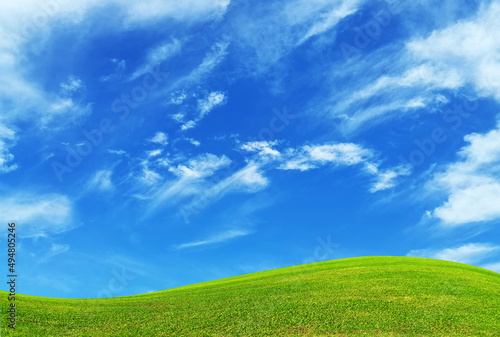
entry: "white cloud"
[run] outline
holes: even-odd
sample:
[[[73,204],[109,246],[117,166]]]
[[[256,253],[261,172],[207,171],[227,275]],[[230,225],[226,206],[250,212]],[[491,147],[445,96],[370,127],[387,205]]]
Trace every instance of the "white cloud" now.
[[[116,81],[121,79],[126,69],[126,60],[110,59],[111,63],[113,64],[114,68],[113,72],[107,75],[105,75],[101,76],[99,80],[102,82]]]
[[[347,165],[354,165],[362,162],[372,155],[371,151],[365,149],[355,144],[349,143],[338,143],[340,144],[326,145],[305,146],[304,150],[309,153],[311,160],[322,162],[330,162]]]
[[[62,195],[52,194],[54,195],[23,196],[19,195],[10,197],[5,197],[0,200],[0,213],[5,221],[18,221],[20,228],[22,227],[22,234],[28,236],[37,234],[52,233],[59,233],[71,229],[72,225],[72,207],[71,203],[67,197]]]
[[[38,122],[41,128],[54,130],[66,128],[81,122],[92,113],[93,109],[92,108],[93,104],[91,103],[84,105],[77,104],[72,98],[64,97],[56,97],[51,101],[46,103],[46,105],[42,105],[43,108],[38,112],[39,116]]]
[[[500,218],[500,172],[500,127],[485,134],[469,134],[464,138],[469,144],[461,149],[459,153],[462,160],[447,166],[444,172],[436,174],[428,188],[433,189],[436,185],[448,193],[448,200],[442,205],[433,211],[433,215],[441,220],[445,225],[456,226],[474,222],[481,222],[494,220]]]
[[[335,32],[331,32],[342,19],[356,12],[362,1],[352,0],[329,1],[325,0],[293,0],[285,3],[277,2],[265,2],[251,7],[245,7],[245,11],[241,13],[236,12],[233,16],[234,22],[231,28],[240,51],[239,55],[245,60],[241,62],[248,68],[243,70],[250,74],[259,75],[264,73],[274,64],[281,60],[302,44],[314,37],[327,32],[332,36],[331,41],[335,40]]]
[[[45,121],[52,120],[50,116],[54,113],[60,115],[61,109],[67,106],[73,106],[68,101],[64,102],[53,93],[46,92],[38,85],[36,80],[31,79],[28,72],[18,70],[30,68],[30,64],[25,63],[29,60],[23,53],[22,45],[32,40],[43,41],[48,34],[51,26],[48,22],[54,20],[61,15],[62,5],[54,2],[52,4],[29,0],[21,4],[9,0],[0,2],[0,40],[4,42],[0,44],[0,72],[2,76],[0,80],[0,109],[9,112],[3,115],[11,121],[26,120],[41,122],[42,126]],[[61,93],[65,95],[76,89],[78,78],[73,84],[70,77],[69,82],[61,84]],[[47,14],[42,8],[51,7],[58,7]]]
[[[429,34],[424,32],[409,40],[403,50],[396,43],[372,50],[363,49],[359,52],[371,62],[347,62],[343,60],[333,64],[331,70],[325,76],[335,89],[322,99],[311,102],[310,111],[317,111],[323,120],[326,115],[343,121],[340,126],[343,132],[350,133],[364,127],[368,127],[397,118],[409,113],[422,113],[438,109],[444,102],[440,99],[442,92],[474,89],[479,96],[489,96],[500,99],[500,60],[492,55],[498,55],[500,51],[500,24],[496,18],[500,15],[500,2],[483,2],[478,12],[466,18],[449,20],[442,18],[438,29]],[[334,84],[346,78],[357,78],[354,82],[340,89]],[[443,22],[453,22],[443,30]],[[442,5],[447,9],[457,4]],[[441,11],[444,16],[450,13]],[[406,23],[413,21],[409,18]]]
[[[320,15],[321,21],[314,22],[309,28],[303,37],[298,41],[298,45],[302,44],[306,41],[312,37],[325,32],[329,30],[338,24],[340,20],[354,13],[358,10],[358,5],[363,1],[356,0],[346,1],[341,2],[340,6],[331,9],[327,12]],[[295,10],[303,9],[304,6],[311,7],[329,3],[326,1],[318,1],[304,0],[299,2],[299,8],[296,7]]]
[[[220,18],[224,15],[231,0],[191,0],[179,1],[149,0],[143,1],[137,0],[126,3],[127,7],[128,20],[132,22],[139,22],[162,19],[163,18],[172,18],[185,21],[202,20],[211,20]]]
[[[177,114],[172,114],[170,117],[175,121],[179,123],[183,123],[184,121],[185,115],[182,113],[175,113]]]
[[[197,140],[190,138],[186,138],[186,140],[190,142],[192,145],[197,146],[197,147],[201,145],[201,143]]]
[[[343,119],[341,127],[343,132],[348,134],[357,130],[366,125],[372,126],[386,121],[390,119],[397,118],[426,107],[433,100],[425,97],[413,97],[409,98],[403,97],[400,99],[393,99],[392,101],[368,108],[364,108],[358,107],[354,109],[350,116],[344,115],[340,117]]]
[[[148,192],[154,201],[150,204],[153,210],[161,204],[166,204],[183,203],[181,208],[190,210],[195,209],[197,213],[204,208],[228,194],[233,192],[254,193],[267,187],[269,183],[268,179],[264,177],[260,167],[256,162],[250,162],[245,166],[235,171],[235,168],[229,167],[231,160],[224,156],[219,157],[212,154],[204,154],[192,159],[185,163],[169,167],[169,171],[175,174],[178,177],[174,180],[167,181],[153,191]]]
[[[487,221],[500,218],[500,183],[492,181],[478,186],[473,186],[456,191],[450,195],[448,201],[441,206],[435,209],[433,214],[440,219],[447,225],[461,225],[466,223]]]
[[[161,176],[156,172],[150,169],[147,165],[143,165],[142,174],[140,178],[139,179],[143,184],[148,185],[152,185],[158,182],[161,178]]]
[[[211,50],[207,52],[204,58],[199,65],[188,74],[175,81],[170,87],[163,91],[163,95],[170,95],[169,104],[178,105],[185,104],[184,109],[196,111],[196,113],[188,115],[183,111],[170,115],[172,119],[181,125],[181,130],[185,131],[193,128],[213,109],[226,103],[228,97],[225,93],[218,91],[213,91],[201,98],[199,93],[186,94],[185,89],[180,90],[179,87],[189,88],[194,85],[198,85],[198,91],[200,91],[200,87],[206,76],[210,74],[219,64],[223,62],[227,54],[229,43],[224,41],[220,41],[212,45]],[[196,107],[193,106],[193,100],[195,100]]]
[[[168,144],[168,135],[165,133],[161,132],[157,132],[150,140],[150,142],[156,143],[164,146]]]
[[[51,246],[50,250],[46,253],[40,258],[39,262],[46,262],[53,258],[55,256],[62,254],[66,252],[70,249],[70,245],[64,244],[54,244],[54,242]]]
[[[154,157],[159,155],[164,151],[160,149],[156,149],[158,150],[154,150],[150,151],[147,153],[149,157]]]
[[[183,86],[188,86],[194,83],[200,82],[205,76],[213,71],[225,58],[228,53],[227,49],[230,43],[223,41],[215,43],[211,48],[211,51],[207,52],[201,63],[193,70],[187,75],[176,82],[169,90],[170,91],[176,87]]]
[[[384,190],[392,188],[396,185],[396,179],[400,176],[406,176],[411,174],[411,168],[406,166],[401,166],[389,169],[383,170],[379,170],[378,166],[371,163],[367,163],[365,167],[367,171],[375,175],[377,180],[370,189],[370,192],[373,193]]]
[[[54,102],[49,106],[49,110],[51,114],[45,116],[46,118],[45,124],[46,123],[48,123],[54,116],[55,115],[62,113],[74,107],[74,103],[72,99],[66,98],[61,98]]]
[[[459,74],[452,70],[443,70],[429,64],[422,64],[406,70],[402,75],[384,75],[367,85],[349,95],[338,103],[334,109],[345,110],[356,104],[369,99],[375,96],[380,97],[389,95],[396,90],[401,90],[418,87],[425,91],[442,88],[453,89],[460,87],[463,83]],[[416,100],[414,95],[400,101],[396,104],[389,105],[385,110],[395,110],[405,106],[409,108],[422,106],[424,99],[421,98]],[[373,118],[381,113],[373,113],[369,114],[365,112],[363,115],[374,115]],[[405,103],[414,101],[414,104]],[[375,110],[381,110],[380,107]]]
[[[198,100],[198,108],[200,112],[200,117],[199,115],[200,120],[202,118],[212,110],[216,107],[225,103],[226,99],[226,97],[224,93],[220,92],[211,92],[208,96],[203,99]]]
[[[14,140],[15,136],[15,131],[14,131],[11,129],[2,124],[0,124],[0,139]]]
[[[263,176],[259,166],[255,163],[250,162],[248,165],[241,170],[237,172],[232,176],[227,179],[236,188],[240,187],[245,189],[256,190],[260,190],[268,186],[269,182],[267,178]]]
[[[278,168],[285,170],[297,170],[304,171],[322,166],[328,163],[336,165],[344,165],[349,166],[359,164],[367,161],[372,156],[372,152],[358,145],[350,143],[339,143],[335,144],[315,145],[306,145],[299,149],[288,149],[284,151],[283,162]]]
[[[82,90],[83,90],[84,86],[82,80],[73,76],[69,76],[68,80],[60,84],[60,89],[62,94],[66,96],[70,96]]]
[[[148,23],[167,18],[184,21],[204,21],[220,18],[225,12],[230,2],[229,0],[188,0],[180,2],[171,0],[167,1],[153,0],[129,0],[125,1],[115,0],[84,0],[76,2],[58,1],[50,1],[46,3],[41,3],[37,0],[26,0],[21,4],[11,0],[3,0],[0,5],[1,18],[5,27],[17,30],[21,33],[33,29],[48,29],[54,21],[64,19],[72,23],[80,23],[86,14],[96,11],[114,11],[107,14],[114,14],[113,20],[119,19],[117,25],[122,29],[126,29],[133,25]],[[20,17],[26,20],[13,19]]]
[[[197,212],[230,193],[237,192],[254,193],[264,189],[269,185],[269,181],[263,174],[259,165],[255,162],[251,162],[234,173],[223,176],[217,180],[213,184],[201,185],[192,191],[195,197],[192,201],[184,205],[184,210],[194,210]]]
[[[419,257],[437,259],[462,263],[469,264],[476,264],[487,258],[500,250],[500,246],[490,245],[492,244],[476,243],[470,243],[459,247],[436,250],[432,249],[414,250],[410,251],[407,256]]]
[[[307,171],[313,169],[318,167],[313,163],[314,162],[308,160],[308,158],[304,156],[300,156],[296,157],[294,155],[294,157],[281,164],[278,168],[284,170],[292,170]]]
[[[154,201],[149,205],[152,210],[162,204],[172,204],[181,200],[204,193],[211,185],[206,179],[212,176],[218,171],[230,164],[231,160],[225,156],[218,156],[207,153],[191,159],[186,162],[171,166],[169,162],[158,162],[159,166],[164,167],[168,167],[168,171],[176,175],[175,179],[166,179],[163,183],[154,185],[150,190],[146,191],[147,197]],[[159,181],[161,177],[155,173],[155,180],[147,185],[153,185],[153,182]]]
[[[194,128],[196,126],[196,122],[192,120],[191,120],[187,122],[186,122],[181,126],[181,130],[184,131]]]
[[[500,51],[500,23],[497,18],[500,14],[500,3],[496,2],[483,3],[477,15],[473,19],[461,21],[445,29],[433,32],[428,38],[411,42],[408,46],[408,50],[416,57],[439,69],[443,72],[447,72],[454,75],[458,74],[462,80],[472,83],[484,95],[490,95],[500,100],[500,61],[496,56]]]
[[[171,41],[165,42],[159,45],[148,51],[146,58],[145,63],[130,76],[129,81],[132,81],[153,70],[155,66],[157,66],[176,55],[180,53],[182,45],[180,41],[176,39],[172,39]]]
[[[218,156],[211,154],[205,154],[197,157],[188,161],[186,165],[179,165],[175,167],[168,169],[179,177],[192,178],[202,178],[210,176],[214,174],[218,170],[230,164],[231,160],[225,156],[218,157]]]
[[[185,114],[181,113],[177,113],[171,116],[172,119],[181,124],[181,130],[184,131],[194,128],[205,116],[215,108],[222,105],[226,104],[227,98],[224,93],[215,91],[207,95],[203,98],[197,100],[196,111],[197,109],[196,115],[192,116],[191,120],[185,121]],[[184,101],[185,97],[181,100]]]
[[[108,149],[107,151],[112,154],[121,155],[126,154],[126,151],[122,150],[116,150]]]
[[[108,191],[113,189],[113,185],[111,181],[111,177],[114,171],[110,170],[101,170],[97,172],[96,172],[90,180],[88,184],[88,189],[91,190]]]
[[[278,145],[277,141],[256,141],[243,144],[240,148],[249,152],[258,153],[260,165],[267,165],[267,169],[272,168],[283,170],[291,170],[306,171],[318,168],[326,165],[349,166],[364,164],[364,172],[376,176],[376,181],[369,191],[373,193],[394,187],[397,183],[396,179],[400,176],[409,175],[411,170],[407,167],[400,166],[388,169],[379,169],[379,165],[372,162],[374,155],[372,151],[364,148],[359,145],[351,143],[343,143],[316,145],[308,145],[297,148],[287,148],[280,151],[272,148]]]
[[[247,165],[211,187],[205,188],[201,193],[200,200],[194,200],[187,209],[193,208],[198,204],[206,204],[214,201],[229,193],[236,191],[255,192],[267,188],[271,181],[263,173],[273,169],[305,171],[329,164],[344,166],[350,166],[362,164],[371,165],[372,170],[365,169],[364,171],[377,177],[377,181],[371,189],[372,193],[396,186],[395,180],[398,176],[408,174],[408,168],[398,167],[379,171],[378,166],[371,164],[370,160],[373,156],[372,152],[358,145],[350,143],[345,143],[318,145],[307,145],[298,149],[288,148],[280,152],[272,148],[279,142],[254,141],[243,144],[240,148],[259,155],[250,159],[246,159]],[[182,170],[190,173],[187,169]]]
[[[278,146],[279,141],[252,141],[239,146],[243,150],[252,153],[251,157],[245,158],[246,165],[238,169],[235,168],[230,159],[224,156],[220,157],[212,154],[204,154],[184,162],[173,164],[169,162],[165,167],[178,178],[171,180],[167,180],[162,185],[147,192],[152,201],[151,210],[164,203],[170,204],[174,203],[181,204],[181,209],[185,213],[193,214],[231,193],[255,193],[264,189],[270,185],[270,181],[265,175],[268,171],[277,169],[296,170],[303,171],[327,165],[340,166],[351,166],[364,164],[371,165],[372,170],[365,169],[364,172],[374,175],[377,179],[372,192],[388,189],[396,185],[395,179],[399,176],[407,173],[402,167],[380,170],[377,165],[371,164],[373,152],[355,144],[344,143],[317,145],[307,145],[297,149],[289,148],[279,151],[272,147]]]
[[[211,245],[219,243],[223,243],[233,239],[251,234],[251,232],[245,230],[237,229],[231,229],[224,232],[216,234],[207,238],[206,239],[192,242],[181,244],[174,246],[174,250],[179,250],[189,248],[202,246]]]
[[[179,91],[179,90],[171,94],[171,97],[169,101],[169,104],[178,105],[182,104],[187,98],[187,95],[185,91]]]
[[[246,143],[241,146],[241,149],[251,152],[258,152],[260,156],[264,157],[269,155],[272,156],[280,156],[280,152],[276,150],[272,149],[272,146],[276,145],[278,141],[253,141],[255,142],[250,142]]]
[[[15,139],[15,132],[9,128],[4,125],[0,123],[0,174],[5,173],[11,172],[17,169],[17,164],[10,164],[14,158],[13,154],[10,153],[10,148],[12,145],[12,143]]]
[[[500,273],[500,262],[496,263],[487,264],[480,267],[490,270],[495,272]]]
[[[229,0],[189,0],[185,1],[135,0],[120,1],[116,0],[84,0],[76,2],[64,1],[50,1],[26,0],[21,3],[10,0],[0,1],[0,86],[0,110],[5,111],[4,117],[13,122],[26,121],[39,123],[43,127],[49,127],[53,130],[65,127],[83,119],[91,110],[91,105],[77,103],[68,99],[68,95],[74,94],[77,90],[81,90],[83,85],[80,79],[70,76],[68,80],[61,84],[60,91],[56,93],[46,89],[39,76],[29,71],[37,67],[31,65],[32,58],[24,54],[25,50],[44,50],[50,41],[53,32],[68,30],[81,33],[83,38],[89,38],[88,34],[100,34],[100,29],[87,29],[91,27],[103,27],[107,30],[127,30],[149,24],[157,24],[160,19],[168,19],[188,23],[219,19],[225,12],[229,4]],[[148,62],[162,61],[168,54],[177,50],[178,44],[175,39],[171,49],[167,44],[157,47],[148,54]],[[201,75],[205,69],[200,69],[194,76]],[[102,18],[106,18],[104,22],[96,22]],[[29,44],[30,48],[23,48]]]
[[[0,140],[0,174],[7,173],[15,170],[18,168],[17,164],[9,164],[14,158],[14,156],[9,152],[8,148],[4,142]]]

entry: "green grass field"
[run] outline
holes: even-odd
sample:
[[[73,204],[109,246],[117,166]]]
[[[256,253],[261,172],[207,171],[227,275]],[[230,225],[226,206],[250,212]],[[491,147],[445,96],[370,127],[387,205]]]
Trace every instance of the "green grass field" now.
[[[66,299],[17,296],[17,327],[15,331],[7,327],[7,294],[1,293],[2,336],[250,336],[351,336],[355,335],[376,336],[500,336],[500,274],[472,266],[444,261],[405,257],[363,257],[322,262],[250,274],[141,295],[103,299]]]

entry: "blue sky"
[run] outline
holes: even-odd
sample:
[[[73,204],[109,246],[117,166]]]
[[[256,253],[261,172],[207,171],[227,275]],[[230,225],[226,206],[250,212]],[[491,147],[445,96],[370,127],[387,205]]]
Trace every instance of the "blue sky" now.
[[[67,0],[7,2],[0,3],[0,212],[4,223],[18,221],[19,293],[58,297],[101,297],[137,294],[252,272],[325,260],[370,255],[421,256],[472,264],[500,272],[500,21],[499,1],[421,1],[303,0],[246,2],[234,0],[143,1],[87,0],[74,3]]]

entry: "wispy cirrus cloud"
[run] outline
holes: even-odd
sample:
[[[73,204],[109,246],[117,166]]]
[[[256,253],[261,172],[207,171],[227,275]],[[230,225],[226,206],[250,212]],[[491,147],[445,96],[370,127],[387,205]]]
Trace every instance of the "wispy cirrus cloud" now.
[[[193,191],[193,197],[179,205],[180,214],[183,216],[185,222],[189,222],[190,216],[197,214],[207,207],[211,204],[219,200],[225,196],[232,193],[256,193],[263,190],[269,186],[270,180],[264,176],[264,171],[259,163],[249,161],[246,165],[238,169],[232,168],[228,168],[216,177],[213,181],[207,184],[206,182],[197,186]]]
[[[0,57],[0,71],[2,75],[0,82],[0,109],[10,112],[4,116],[13,122],[26,121],[40,123],[42,127],[65,127],[69,121],[78,121],[92,113],[92,104],[75,101],[68,95],[84,85],[81,80],[74,78],[60,84],[62,94],[46,89],[37,76],[27,71],[32,68],[24,54],[26,45],[39,50],[43,50],[44,44],[50,42],[52,32],[72,27],[81,28],[81,32],[88,32],[85,26],[94,20],[98,20],[103,13],[114,11],[105,25],[110,30],[119,31],[146,24],[152,24],[167,18],[191,23],[217,19],[223,16],[229,6],[230,0],[207,1],[203,0],[189,0],[184,2],[149,0],[145,1],[131,0],[124,3],[116,0],[86,0],[78,2],[58,2],[42,3],[36,0],[27,0],[21,4],[11,1],[1,1],[0,6]],[[179,50],[180,44],[176,39],[170,44],[166,43],[151,50],[145,58],[148,63],[161,62]],[[215,49],[194,72],[189,76],[189,80],[197,80],[218,63],[219,52]],[[149,68],[147,63],[132,75],[138,76]],[[226,46],[220,45],[222,54]],[[18,69],[25,69],[21,73]]]
[[[185,110],[192,111],[191,113],[181,112],[171,115],[171,118],[176,122],[181,125],[181,131],[186,131],[195,128],[202,119],[203,119],[213,110],[224,105],[227,101],[228,97],[225,93],[218,91],[213,91],[198,98],[198,94],[193,94],[188,98],[184,93],[180,94],[182,96],[173,97],[169,103],[179,105]],[[183,97],[181,101],[179,97]]]
[[[187,0],[182,2],[153,0],[141,1],[132,1],[126,8],[127,20],[132,23],[163,19],[164,18],[172,18],[181,21],[197,21],[216,20],[221,18],[225,13],[230,3],[230,0],[215,0],[211,1],[203,0]]]
[[[322,10],[319,16],[320,20],[312,23],[305,34],[297,43],[298,46],[315,36],[323,33],[331,29],[337,25],[340,20],[356,12],[359,6],[364,1],[360,0],[352,0],[348,1],[342,1],[339,5],[330,3],[327,1],[298,1],[290,11],[289,14],[290,17],[301,17],[298,21],[303,21],[304,11],[305,8],[316,10],[321,7],[331,5],[332,7],[328,8],[324,11]]]
[[[218,156],[208,153],[189,159],[187,162],[169,165],[166,171],[171,174],[168,176],[165,172],[163,176],[154,172],[155,177],[154,181],[155,185],[148,183],[150,187],[144,191],[147,198],[152,200],[149,208],[155,209],[161,205],[171,205],[200,194],[212,185],[205,180],[212,176],[218,171],[228,166],[232,161],[225,156]],[[170,177],[173,173],[174,177]]]
[[[244,61],[242,65],[250,75],[261,75],[274,64],[314,37],[327,32],[334,36],[331,32],[342,19],[356,12],[363,1],[359,0],[345,0],[334,2],[322,0],[307,1],[303,0],[295,0],[284,4],[277,2],[267,2],[253,6],[242,6],[241,13],[236,12],[233,18],[234,23],[231,27],[231,33],[235,35],[236,44]]]
[[[341,90],[337,87],[323,98],[311,104],[311,111],[316,110],[324,118],[328,116],[340,121],[340,128],[344,133],[348,134],[396,119],[439,109],[443,102],[440,98],[441,93],[471,91],[473,95],[494,97],[497,101],[500,96],[500,86],[497,80],[500,69],[500,62],[489,56],[497,54],[500,47],[498,32],[498,23],[495,19],[500,11],[500,5],[495,2],[482,2],[476,13],[461,20],[454,19],[450,25],[443,28],[441,24],[434,30],[420,32],[399,43],[405,44],[403,51],[397,44],[390,44],[373,50],[369,48],[363,49],[360,57],[377,61],[365,63],[340,61],[325,73],[328,77],[324,82],[331,83],[354,76],[358,79]],[[446,2],[443,7],[454,7],[452,3]],[[343,64],[339,72],[339,64]],[[415,8],[406,8],[410,11]]]
[[[0,123],[0,173],[7,173],[13,171],[17,169],[17,164],[11,163],[14,159],[14,155],[10,152],[10,148],[15,141],[15,132],[11,129]]]
[[[500,273],[500,262],[496,262],[498,263],[492,263],[486,264],[481,266],[482,268],[490,270],[495,272]]]
[[[157,66],[161,64],[174,56],[179,54],[181,51],[182,44],[180,40],[176,39],[172,39],[156,46],[148,51],[146,57],[144,64],[139,67],[128,79],[129,81],[133,81],[138,78],[151,71]]]
[[[173,250],[181,250],[189,248],[206,246],[224,243],[228,241],[232,240],[236,238],[246,236],[253,232],[240,229],[231,229],[226,231],[213,235],[205,239],[200,240],[181,244],[173,246]]]
[[[52,243],[50,249],[44,254],[40,257],[38,261],[42,263],[46,263],[54,257],[58,255],[62,254],[70,250],[70,245],[66,244],[60,244]]]
[[[200,84],[223,62],[228,54],[227,50],[229,45],[227,41],[222,40],[213,44],[210,51],[208,51],[202,61],[192,70],[186,75],[182,76],[173,82],[162,94],[170,96],[169,104],[179,106],[182,110],[175,113],[171,114],[171,118],[181,126],[181,130],[184,131],[192,129],[215,108],[224,105],[228,99],[226,93],[219,91],[214,91],[207,93],[200,88]],[[199,87],[196,89],[192,89],[195,84]],[[193,92],[188,93],[191,89]]]
[[[119,155],[123,155],[126,154],[126,151],[122,150],[107,149],[107,152],[111,154]]]
[[[225,103],[226,97],[225,93],[219,92],[211,92],[209,95],[203,98],[198,100],[198,109],[200,113],[200,118],[202,118],[216,107]]]
[[[255,152],[259,154],[259,156],[264,157],[268,155],[275,157],[281,155],[281,153],[273,148],[273,146],[277,145],[279,143],[276,141],[255,141],[251,142],[248,142],[242,145],[240,149],[250,152]]]
[[[380,164],[376,163],[374,153],[370,150],[356,144],[346,143],[307,145],[296,148],[286,148],[279,151],[274,147],[279,143],[275,142],[258,141],[256,142],[249,142],[242,145],[241,149],[250,152],[257,153],[261,165],[268,164],[269,168],[284,170],[308,171],[329,165],[334,167],[339,166],[351,166],[360,165],[363,171],[374,176],[376,181],[370,189],[372,193],[388,189],[396,186],[398,177],[409,175],[411,170],[407,167],[402,166],[386,169],[380,169]]]
[[[101,170],[96,172],[90,179],[87,184],[87,190],[90,191],[101,191],[101,192],[113,190],[114,186],[111,180],[111,176],[113,175],[113,171],[108,169],[106,170]]]
[[[82,80],[72,75],[70,75],[67,80],[67,81],[61,83],[60,86],[60,90],[62,95],[67,96],[72,96],[72,95],[81,91],[85,89],[85,87]]]
[[[383,170],[380,170],[378,166],[371,163],[366,163],[365,167],[367,171],[375,175],[376,181],[370,189],[371,194],[372,193],[385,190],[395,187],[397,183],[397,178],[401,176],[407,176],[411,174],[411,169],[407,166],[399,166]]]
[[[218,156],[211,154],[207,153],[207,154],[197,156],[196,158],[191,159],[185,164],[180,164],[175,167],[171,167],[169,171],[182,178],[202,178],[213,175],[216,171],[230,164],[231,160],[225,156]]]
[[[431,249],[413,250],[408,253],[407,256],[419,257],[437,259],[462,263],[469,264],[476,264],[497,253],[500,252],[500,246],[487,243],[470,243],[457,247],[442,249]]]
[[[266,189],[272,184],[272,171],[285,170],[305,171],[329,167],[354,167],[373,180],[370,192],[374,193],[392,188],[397,185],[399,177],[409,174],[409,170],[402,167],[383,168],[373,151],[352,143],[341,143],[306,145],[297,148],[283,147],[282,142],[276,141],[255,141],[239,144],[238,148],[243,156],[244,163],[234,161],[224,155],[220,156],[208,153],[200,154],[190,158],[165,154],[157,150],[149,151],[148,158],[140,160],[140,173],[129,176],[136,176],[138,184],[133,187],[133,195],[143,201],[147,200],[149,212],[155,212],[166,207],[177,207],[185,218],[198,213],[212,204],[233,193],[253,194]]]
[[[172,92],[178,88],[188,87],[203,80],[203,79],[220,65],[225,59],[228,53],[229,42],[223,40],[218,42],[217,42],[212,45],[210,51],[207,52],[201,63],[196,66],[190,73],[182,77],[173,84],[168,90],[168,92]]]
[[[483,2],[476,16],[468,20],[463,20],[444,29],[435,31],[428,37],[410,42],[407,46],[408,50],[411,54],[447,76],[440,76],[440,78],[454,78],[456,83],[471,83],[481,95],[490,95],[500,100],[500,83],[498,79],[500,72],[500,61],[490,56],[497,54],[500,49],[500,23],[496,19],[500,13],[500,4],[496,2]]]
[[[72,204],[67,196],[56,194],[44,194],[37,195],[20,194],[12,196],[4,197],[0,200],[0,212],[4,221],[18,221],[23,234],[23,236],[31,236],[39,234],[56,234],[70,230],[74,225],[72,218],[73,209]]]
[[[113,58],[108,61],[111,63],[113,67],[113,71],[110,73],[106,75],[102,75],[99,80],[102,82],[105,82],[118,81],[122,79],[126,70],[127,65],[125,60],[115,59],[117,58]]]

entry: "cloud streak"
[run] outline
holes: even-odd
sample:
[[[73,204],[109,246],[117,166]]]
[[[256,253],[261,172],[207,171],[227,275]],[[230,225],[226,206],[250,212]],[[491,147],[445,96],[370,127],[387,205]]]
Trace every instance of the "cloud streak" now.
[[[5,222],[10,221],[18,221],[22,230],[23,235],[30,236],[47,233],[54,234],[64,232],[69,230],[73,227],[72,214],[73,209],[72,204],[66,196],[55,194],[49,195],[18,195],[9,197],[5,197],[0,200],[0,212]]]
[[[128,81],[133,81],[149,72],[153,71],[154,67],[158,66],[181,52],[182,43],[178,39],[173,39],[157,46],[148,51],[146,58],[145,63],[131,75],[128,79]]]
[[[476,264],[496,253],[500,251],[500,246],[484,243],[470,243],[459,247],[449,248],[438,250],[431,249],[415,250],[410,251],[407,256],[419,257],[444,260],[468,264]]]
[[[189,248],[206,246],[210,245],[221,244],[239,237],[242,237],[251,234],[251,232],[243,230],[237,229],[231,229],[224,232],[219,233],[202,240],[185,243],[177,245],[172,248],[175,250],[181,250]]]

